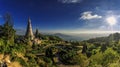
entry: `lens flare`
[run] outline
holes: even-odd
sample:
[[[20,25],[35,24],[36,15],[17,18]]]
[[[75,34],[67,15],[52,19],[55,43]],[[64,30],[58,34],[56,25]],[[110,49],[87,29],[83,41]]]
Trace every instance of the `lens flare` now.
[[[111,26],[115,25],[117,22],[116,18],[113,16],[106,18],[107,23]]]

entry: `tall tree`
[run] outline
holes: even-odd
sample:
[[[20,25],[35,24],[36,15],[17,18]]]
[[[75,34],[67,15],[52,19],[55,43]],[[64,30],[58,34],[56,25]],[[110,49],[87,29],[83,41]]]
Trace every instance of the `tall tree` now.
[[[87,45],[85,43],[83,46],[82,53],[86,53],[87,51]]]
[[[7,24],[13,27],[14,24],[13,19],[10,13],[6,13],[3,17],[5,21],[5,24]]]
[[[37,30],[36,28],[35,37],[37,38],[39,34],[38,28]]]
[[[5,40],[11,44],[15,43],[14,42],[15,30],[13,28],[13,21],[11,16],[8,12],[7,15],[6,13],[4,17],[5,21],[5,24],[3,26],[3,30],[2,28],[4,38],[7,39]]]

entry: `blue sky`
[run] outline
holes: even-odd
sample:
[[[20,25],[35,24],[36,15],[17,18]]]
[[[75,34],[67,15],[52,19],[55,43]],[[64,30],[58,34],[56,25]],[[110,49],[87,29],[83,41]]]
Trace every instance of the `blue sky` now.
[[[0,24],[3,24],[4,22],[2,16],[7,12],[9,12],[12,16],[14,20],[14,25],[15,29],[24,30],[26,29],[28,17],[30,17],[32,22],[33,29],[40,28],[38,29],[42,32],[61,32],[66,33],[64,32],[71,33],[84,33],[101,32],[111,31],[111,30],[115,31],[119,31],[120,29],[120,25],[119,21],[120,17],[120,0],[0,0]],[[116,21],[116,22],[114,25],[110,26],[108,22],[108,21],[105,20],[110,17],[114,17]]]

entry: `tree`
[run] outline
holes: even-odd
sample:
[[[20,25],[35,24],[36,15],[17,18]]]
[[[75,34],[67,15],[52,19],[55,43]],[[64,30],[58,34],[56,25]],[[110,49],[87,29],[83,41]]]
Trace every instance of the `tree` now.
[[[104,52],[99,52],[94,55],[93,54],[90,58],[90,62],[89,66],[96,67],[96,65],[101,65],[103,67],[111,67],[108,65],[115,63],[117,63],[119,60],[119,54],[111,48],[107,48]],[[116,67],[116,66],[115,65],[115,67]]]
[[[102,58],[103,63],[102,61],[103,66],[107,65],[106,66],[110,64],[111,63],[116,63],[114,62],[118,61],[119,57],[118,53],[111,48],[107,48],[107,49],[103,54],[103,60]]]
[[[59,61],[60,61],[64,64],[69,65],[79,64],[78,60],[77,59],[78,59],[77,54],[77,51],[72,47],[74,46],[65,46],[62,48],[61,49],[58,53],[58,57]],[[76,58],[76,57],[77,57],[77,58]]]
[[[39,33],[38,29],[36,29],[35,36],[37,39],[39,34]]]
[[[48,47],[50,48],[47,48],[45,53],[46,57],[50,58],[53,62],[54,64],[53,54],[52,47]]]
[[[2,30],[3,36],[5,39],[6,41],[7,39],[7,43],[10,42],[8,43],[13,44],[14,43],[15,31],[13,28],[13,23],[11,15],[7,13],[7,15],[6,13],[4,17],[5,19],[5,24],[3,26]]]
[[[85,43],[83,46],[82,53],[86,53],[87,51],[87,45]]]

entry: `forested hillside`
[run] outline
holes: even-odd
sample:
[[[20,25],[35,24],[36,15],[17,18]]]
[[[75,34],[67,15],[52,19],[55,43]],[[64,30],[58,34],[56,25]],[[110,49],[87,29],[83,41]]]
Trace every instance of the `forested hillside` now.
[[[40,33],[39,34],[37,30],[34,36],[42,42],[39,44],[34,43],[23,36],[19,35],[16,35],[16,31],[11,23],[11,17],[10,15],[6,15],[7,17],[4,24],[0,26],[0,63],[1,67],[6,67],[4,66],[13,67],[61,67],[70,66],[75,67],[73,66],[82,67],[119,67],[120,65],[120,34],[118,33],[112,34],[108,36],[105,37],[95,38],[83,41],[65,41],[60,38],[57,36],[49,35],[45,35]]]

